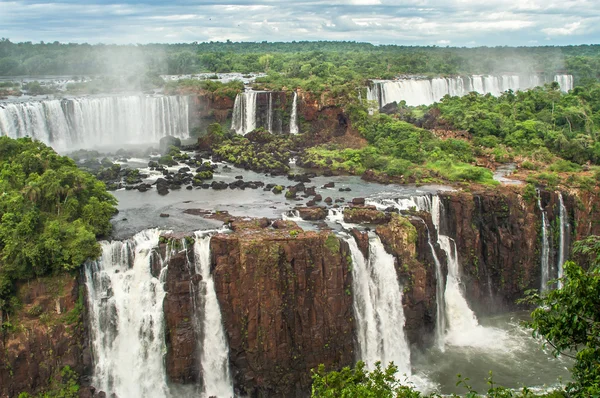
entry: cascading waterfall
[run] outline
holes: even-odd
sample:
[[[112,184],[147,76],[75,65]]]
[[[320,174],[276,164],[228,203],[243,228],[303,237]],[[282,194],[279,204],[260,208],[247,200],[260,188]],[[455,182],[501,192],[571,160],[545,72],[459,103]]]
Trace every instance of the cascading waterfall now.
[[[445,303],[444,298],[444,289],[443,282],[442,267],[433,244],[430,231],[428,229],[428,243],[434,260],[436,279],[436,314],[435,337],[435,343],[438,349],[443,352],[445,349],[444,340],[444,336],[446,324],[446,316],[443,304]]]
[[[222,322],[222,318],[213,280],[210,270],[210,233],[202,232],[195,232],[196,239],[194,245],[194,262],[196,274],[202,277],[194,297],[195,321],[198,334],[203,338],[199,343],[200,347],[200,362],[203,379],[203,392],[205,397],[217,396],[226,398],[233,397],[233,386],[229,366],[229,350]]]
[[[350,247],[353,264],[352,268],[353,284],[353,302],[357,325],[357,335],[359,350],[359,359],[365,362],[369,368],[373,368],[376,361],[381,361],[385,366],[392,361],[399,369],[400,374],[410,375],[410,351],[404,330],[405,319],[402,302],[402,287],[399,282],[396,274],[394,257],[386,252],[380,239],[375,233],[369,233],[369,258],[365,259],[353,237],[344,238]]]
[[[297,96],[298,98],[297,92],[294,92],[293,97],[290,125],[290,134],[298,134],[299,132],[298,120],[297,111]]]
[[[409,199],[385,200],[383,206],[387,207],[390,203],[400,210],[406,210],[413,208],[430,213],[438,238],[438,244],[445,253],[447,258],[448,271],[443,295],[439,294],[442,288],[441,266],[434,249],[433,244],[430,244],[436,265],[436,297],[438,309],[443,308],[444,314],[443,318],[438,315],[436,322],[436,327],[442,330],[436,330],[436,337],[443,334],[442,338],[436,342],[442,351],[446,345],[478,347],[493,350],[505,350],[507,337],[506,333],[500,329],[481,326],[466,300],[461,287],[460,266],[458,259],[458,254],[455,241],[451,238],[441,233],[441,219],[443,212],[443,206],[438,195],[433,196],[416,196]],[[374,205],[381,205],[379,202]]]
[[[15,138],[29,136],[61,150],[126,144],[135,144],[141,142],[156,141],[165,136],[170,135],[182,138],[189,136],[188,116],[189,111],[188,96],[113,96],[108,97],[49,100],[0,104],[0,134]]]
[[[547,219],[545,210],[542,208],[540,191],[538,189],[537,194],[538,192],[537,204],[542,216],[542,239],[541,264],[541,291],[544,291],[548,289],[548,283],[550,279],[550,263],[549,259],[550,253],[549,236],[548,232],[549,228],[549,223]]]
[[[396,80],[374,80],[372,85],[367,88],[367,100],[376,101],[380,108],[394,101],[398,103],[404,100],[408,106],[430,105],[447,95],[456,96],[462,96],[472,91],[484,94],[490,94],[497,96],[510,89],[514,91],[530,89],[548,82],[544,75],[475,75],[464,78],[460,77],[437,78],[429,79],[407,78]],[[558,82],[562,91],[570,91],[573,87],[573,77],[569,75],[556,75],[553,80]]]
[[[558,274],[558,278],[563,278],[563,266],[567,259],[569,247],[568,241],[570,228],[566,206],[564,204],[562,193],[558,191],[559,203],[559,213],[560,235],[558,261],[557,266]],[[561,288],[563,283],[559,280],[558,287]]]
[[[109,396],[115,395],[121,397],[150,397],[163,398],[169,396],[163,358],[165,348],[164,329],[163,300],[165,296],[163,285],[166,268],[163,268],[159,277],[154,277],[151,272],[151,262],[153,249],[159,242],[159,231],[154,229],[140,232],[128,241],[101,242],[102,255],[99,260],[87,263],[85,267],[85,277],[88,294],[90,329],[94,361],[94,374],[92,383],[98,391],[103,391]]]
[[[571,75],[557,75],[554,77],[554,81],[558,82],[558,83],[562,92],[567,92],[573,89],[573,76]]]
[[[236,132],[237,134],[244,135],[249,132],[250,132],[256,128],[257,97],[259,92],[255,91],[247,91],[237,95],[234,104],[234,109],[232,115],[232,127]]]

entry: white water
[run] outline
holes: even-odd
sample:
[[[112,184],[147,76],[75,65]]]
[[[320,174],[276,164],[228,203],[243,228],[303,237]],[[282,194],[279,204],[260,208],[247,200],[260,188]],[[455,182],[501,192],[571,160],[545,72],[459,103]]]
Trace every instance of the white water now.
[[[542,207],[540,193],[538,189],[538,193],[537,204],[542,216],[542,243],[541,260],[540,258],[541,266],[541,291],[544,291],[548,289],[548,283],[550,279],[550,264],[549,257],[550,253],[549,236],[548,232],[549,228],[549,223],[547,219],[545,210]]]
[[[442,99],[445,95],[456,96],[462,96],[472,91],[482,94],[489,94],[497,96],[510,89],[514,91],[529,89],[547,83],[542,75],[472,75],[474,76],[426,79],[408,78],[396,80],[374,80],[372,86],[367,88],[367,100],[376,101],[380,107],[393,102],[400,103],[403,99],[408,106],[429,105]],[[553,80],[558,82],[562,91],[570,91],[573,87],[573,77],[569,75],[556,75]]]
[[[67,150],[127,144],[137,144],[141,142],[156,142],[162,137],[170,135],[182,138],[189,136],[188,113],[188,96],[114,96],[112,97],[99,97],[7,103],[0,104],[0,134],[14,138],[29,136],[52,146],[58,150]]]
[[[566,92],[570,92],[573,88],[573,76],[571,75],[557,75],[554,77],[554,81],[558,82],[560,87],[561,91]]]
[[[259,91],[246,91],[246,92],[238,94],[235,99],[233,112],[232,115],[232,127],[236,132],[237,134],[244,135],[250,132],[256,128],[257,98]]]
[[[195,270],[197,274],[202,276],[194,302],[196,322],[201,331],[202,341],[200,341],[200,361],[203,378],[203,392],[205,397],[213,396],[226,398],[233,397],[233,385],[229,368],[229,350],[222,322],[221,313],[210,268],[210,234],[202,232],[195,232],[196,239],[194,244]]]
[[[352,266],[353,286],[353,303],[357,324],[357,334],[359,350],[359,359],[365,362],[369,368],[373,369],[376,361],[381,361],[384,367],[391,362],[398,366],[400,374],[410,375],[411,371],[410,362],[410,351],[404,329],[405,320],[402,302],[402,295],[403,289],[398,280],[395,268],[395,260],[393,256],[386,252],[380,239],[375,233],[369,233],[369,259],[365,259],[353,237],[344,239],[349,245],[353,262]]]
[[[102,242],[102,255],[99,260],[86,264],[85,271],[86,285],[88,294],[91,341],[94,363],[94,374],[92,383],[97,390],[106,392],[107,396],[136,397],[164,398],[169,396],[163,359],[165,350],[164,335],[163,300],[165,296],[163,285],[164,267],[159,278],[153,277],[150,271],[152,250],[158,243],[159,230],[146,230],[137,234],[129,241]]]
[[[475,347],[482,349],[504,351],[508,349],[507,334],[498,328],[484,327],[480,325],[476,316],[470,308],[464,296],[460,275],[460,265],[455,240],[441,233],[441,219],[444,208],[438,195],[431,196],[419,196],[408,199],[398,199],[393,201],[385,200],[383,206],[393,205],[400,210],[406,210],[413,208],[430,213],[438,238],[438,245],[446,253],[448,270],[443,296],[438,293],[441,289],[441,266],[433,248],[433,244],[430,244],[436,265],[436,302],[438,309],[443,308],[444,313],[443,317],[438,316],[436,323],[436,335],[437,339],[436,346],[443,351],[447,345],[462,347]]]
[[[445,349],[444,340],[444,336],[446,325],[446,315],[444,307],[445,300],[444,299],[444,291],[442,270],[441,265],[434,246],[431,239],[431,235],[428,229],[428,244],[430,248],[435,265],[436,283],[436,314],[435,337],[435,343],[438,349],[443,352]]]
[[[560,233],[559,250],[557,267],[559,280],[558,285],[559,289],[562,287],[562,283],[559,279],[563,277],[563,266],[567,259],[569,249],[568,244],[569,229],[570,229],[567,210],[564,204],[562,193],[558,191],[559,203],[559,215]]]
[[[297,97],[298,97],[296,92],[294,92],[292,106],[290,125],[290,134],[298,134],[299,132],[298,120],[297,111]]]

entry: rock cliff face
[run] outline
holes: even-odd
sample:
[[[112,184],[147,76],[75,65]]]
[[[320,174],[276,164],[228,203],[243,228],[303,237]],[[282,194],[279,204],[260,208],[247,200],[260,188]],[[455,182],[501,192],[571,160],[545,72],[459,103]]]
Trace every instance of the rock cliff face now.
[[[89,356],[84,355],[85,342],[82,323],[83,309],[83,291],[80,291],[76,278],[67,275],[55,277],[40,278],[19,286],[17,295],[23,307],[9,319],[12,329],[2,333],[0,341],[0,397],[15,397],[22,393],[36,394],[59,389],[61,384],[66,382],[61,372],[67,366],[79,375],[85,374],[84,357],[89,360]]]
[[[310,387],[310,370],[322,363],[329,369],[351,365],[354,360],[354,324],[351,291],[350,257],[347,246],[329,232],[301,232],[295,228],[290,230],[252,229],[238,229],[234,234],[214,236],[211,241],[212,263],[216,289],[230,346],[230,361],[236,384],[245,395],[261,397],[282,397],[305,396]]]
[[[518,308],[515,302],[524,295],[525,290],[540,287],[541,281],[541,215],[535,198],[524,199],[519,188],[503,187],[501,189],[480,191],[471,193],[455,192],[443,194],[443,202],[446,213],[442,217],[442,231],[456,240],[460,262],[463,268],[463,279],[468,300],[475,311],[479,313],[493,313]],[[562,193],[572,233],[568,240],[572,242],[588,235],[600,233],[598,197],[586,192]],[[556,269],[558,260],[559,240],[559,201],[557,192],[541,191],[540,195],[542,207],[550,224],[550,248],[549,263]]]
[[[191,283],[198,283],[198,278],[193,271],[193,265],[194,251],[192,246],[185,251],[181,251],[175,254],[169,259],[166,286],[167,295],[163,304],[165,317],[165,336],[167,348],[166,363],[167,376],[172,382],[180,384],[193,384],[199,380],[199,363],[197,355],[197,337],[193,325],[194,311],[191,293]],[[167,249],[163,248],[163,252]]]

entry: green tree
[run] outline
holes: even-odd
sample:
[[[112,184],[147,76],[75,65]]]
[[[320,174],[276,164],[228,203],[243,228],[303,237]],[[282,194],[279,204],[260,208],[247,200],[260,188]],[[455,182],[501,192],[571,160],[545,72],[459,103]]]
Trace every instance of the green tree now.
[[[588,267],[586,269],[571,261],[564,263],[564,275],[561,280],[562,288],[550,291],[544,295],[540,295],[536,292],[531,292],[526,300],[539,306],[533,312],[529,326],[533,328],[535,335],[543,337],[556,353],[575,358],[575,364],[572,370],[573,382],[567,386],[567,391],[571,396],[584,397],[600,396],[600,307],[599,303],[600,291],[600,236],[591,236],[574,244],[574,253],[580,255]]]

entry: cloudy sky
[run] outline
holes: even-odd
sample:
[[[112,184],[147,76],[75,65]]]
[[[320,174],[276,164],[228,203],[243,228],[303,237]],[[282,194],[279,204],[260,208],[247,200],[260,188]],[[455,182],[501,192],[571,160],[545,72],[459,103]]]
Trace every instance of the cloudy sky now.
[[[0,36],[16,41],[47,41],[103,43],[147,43],[151,42],[234,41],[349,40],[386,44],[471,46],[488,45],[552,45],[600,43],[600,0],[338,0],[328,1],[306,0],[283,1],[265,0],[198,1],[194,0],[20,0],[10,1],[0,0]]]

